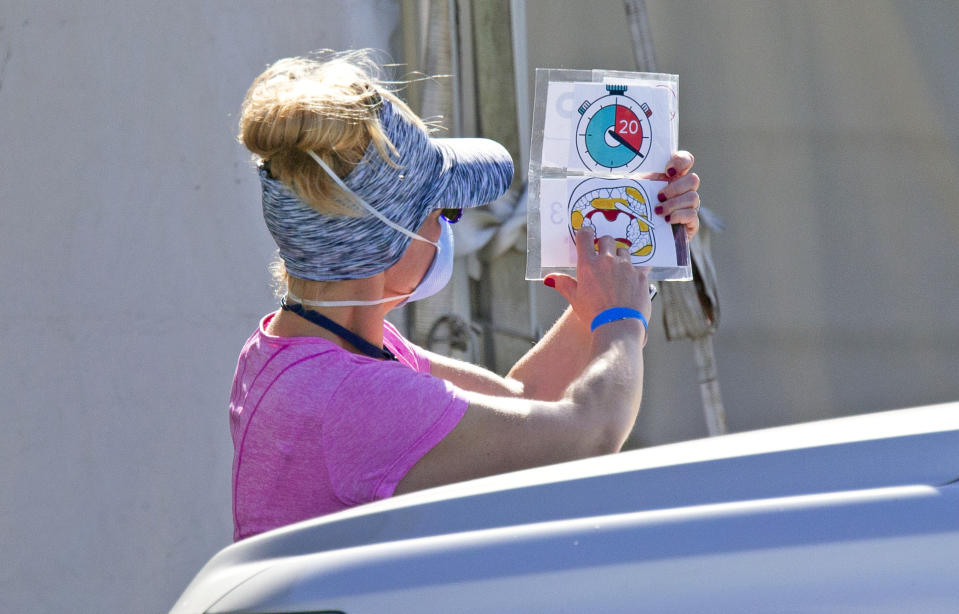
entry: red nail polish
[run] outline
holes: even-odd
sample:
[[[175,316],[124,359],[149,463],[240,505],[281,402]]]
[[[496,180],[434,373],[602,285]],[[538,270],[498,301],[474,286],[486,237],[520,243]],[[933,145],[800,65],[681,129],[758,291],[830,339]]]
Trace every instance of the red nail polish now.
[[[656,206],[654,210],[655,213],[658,214],[658,215],[663,213],[663,207],[661,206]]]
[[[667,169],[667,174],[671,177],[675,176],[677,173],[676,169],[671,167]]]
[[[545,278],[543,283],[547,286],[551,288],[555,288],[555,283],[554,279],[550,278]]]
[[[659,192],[658,197],[659,202],[664,202],[668,199],[667,198],[664,193],[660,193]]]
[[[669,222],[671,217],[670,215],[666,215],[664,219],[665,219],[666,222]]]

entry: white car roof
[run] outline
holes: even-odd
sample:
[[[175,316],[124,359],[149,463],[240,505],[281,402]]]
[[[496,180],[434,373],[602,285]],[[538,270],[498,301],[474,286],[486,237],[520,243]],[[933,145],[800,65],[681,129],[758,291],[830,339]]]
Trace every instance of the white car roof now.
[[[610,531],[636,531],[649,522],[669,522],[670,514],[700,514],[702,520],[733,513],[747,501],[749,517],[770,513],[770,509],[821,508],[825,495],[833,506],[860,506],[889,497],[922,500],[934,489],[959,480],[959,402],[809,423],[649,448],[480,479],[401,496],[286,527],[233,544],[214,557],[191,584],[178,606],[222,595],[245,580],[269,569],[257,581],[264,587],[281,580],[284,567],[299,578],[312,569],[330,575],[330,562],[352,560],[349,553],[363,552],[372,557],[419,557],[425,542],[437,549],[487,548],[505,535],[514,540],[526,534],[528,555],[568,534],[573,535],[599,520]]]

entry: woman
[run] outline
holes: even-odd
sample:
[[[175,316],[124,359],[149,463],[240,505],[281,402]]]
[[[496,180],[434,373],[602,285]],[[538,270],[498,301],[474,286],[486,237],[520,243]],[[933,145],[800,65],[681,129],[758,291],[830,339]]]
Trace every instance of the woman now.
[[[453,255],[451,227],[462,208],[488,203],[506,191],[512,178],[513,164],[504,147],[485,139],[431,139],[422,121],[378,80],[376,66],[360,51],[319,60],[295,58],[278,61],[255,80],[243,102],[239,138],[260,161],[264,217],[280,251],[279,271],[284,292],[281,309],[264,317],[240,354],[231,399],[231,427],[235,449],[233,480],[235,539],[377,499],[465,479],[617,451],[623,444],[637,415],[642,392],[642,353],[651,309],[646,270],[631,266],[628,254],[609,237],[594,238],[589,230],[579,231],[577,278],[553,274],[544,281],[563,295],[572,305],[537,345],[503,378],[479,367],[427,352],[406,340],[384,318],[392,308],[437,292],[449,279]],[[673,223],[684,224],[690,239],[698,229],[698,178],[691,171],[693,156],[681,151],[673,156],[663,177],[669,181],[655,211]]]

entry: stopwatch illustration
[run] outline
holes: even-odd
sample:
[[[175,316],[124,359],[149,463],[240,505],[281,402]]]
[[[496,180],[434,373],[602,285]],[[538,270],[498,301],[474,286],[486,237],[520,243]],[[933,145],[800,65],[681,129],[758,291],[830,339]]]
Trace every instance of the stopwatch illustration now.
[[[606,84],[607,95],[592,101],[583,101],[578,110],[581,116],[576,129],[576,146],[581,161],[590,170],[608,169],[623,172],[632,172],[642,165],[650,149],[652,134],[649,118],[653,115],[650,107],[626,95],[627,85]]]

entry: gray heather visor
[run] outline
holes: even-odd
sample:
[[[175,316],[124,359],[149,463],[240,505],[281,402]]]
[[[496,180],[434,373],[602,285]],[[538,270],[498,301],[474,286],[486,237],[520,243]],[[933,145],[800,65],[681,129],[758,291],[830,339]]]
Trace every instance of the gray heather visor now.
[[[513,177],[513,162],[505,147],[489,139],[463,138],[434,139],[384,99],[378,114],[385,133],[398,152],[392,159],[399,167],[389,166],[371,142],[360,163],[342,180],[351,191],[393,222],[415,233],[433,210],[441,208],[468,208],[492,202],[508,189]],[[355,217],[323,215],[301,201],[292,190],[273,178],[262,165],[259,170],[263,193],[264,219],[278,247],[289,274],[304,279],[323,281],[367,278],[385,270],[400,259],[411,241],[410,237],[388,226],[371,214]]]

